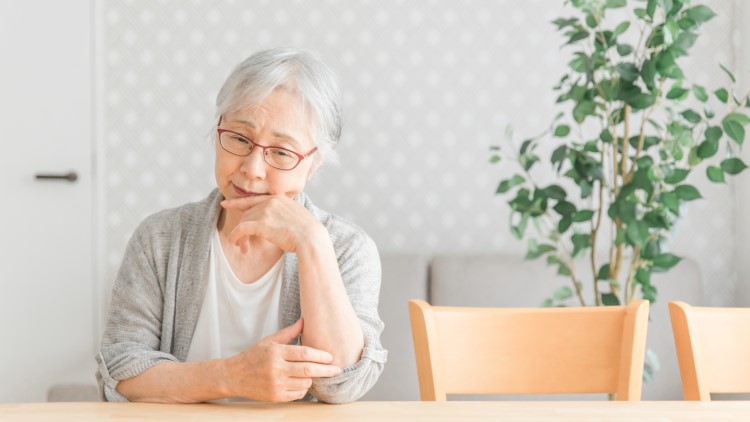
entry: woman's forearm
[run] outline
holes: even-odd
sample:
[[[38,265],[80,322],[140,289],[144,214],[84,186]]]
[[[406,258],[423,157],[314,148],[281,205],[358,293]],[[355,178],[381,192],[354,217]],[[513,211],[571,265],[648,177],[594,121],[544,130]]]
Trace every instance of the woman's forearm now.
[[[121,394],[131,401],[140,402],[179,403],[194,403],[231,397],[226,380],[226,366],[223,360],[211,360],[200,362],[164,362],[153,367],[134,377],[119,382],[116,389]]]
[[[357,362],[360,358],[364,345],[364,338],[361,326],[342,281],[334,249],[326,231],[320,237],[296,249],[300,279],[301,311],[305,322],[301,342],[307,346],[327,351],[333,355],[333,364],[343,368]]]

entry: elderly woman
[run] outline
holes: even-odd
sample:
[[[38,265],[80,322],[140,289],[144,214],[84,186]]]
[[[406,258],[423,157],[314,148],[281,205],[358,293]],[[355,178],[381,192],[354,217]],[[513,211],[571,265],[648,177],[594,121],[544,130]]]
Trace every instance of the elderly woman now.
[[[375,244],[358,226],[316,207],[302,190],[338,141],[341,130],[341,93],[334,74],[309,52],[289,49],[274,49],[256,53],[234,68],[219,93],[216,101],[215,162],[216,189],[203,200],[156,213],[143,221],[131,238],[113,289],[111,308],[97,361],[101,397],[106,401],[196,402],[232,398],[279,402],[303,399],[339,403],[357,400],[375,384],[387,357],[378,340],[383,327],[377,311],[380,282],[380,263]]]

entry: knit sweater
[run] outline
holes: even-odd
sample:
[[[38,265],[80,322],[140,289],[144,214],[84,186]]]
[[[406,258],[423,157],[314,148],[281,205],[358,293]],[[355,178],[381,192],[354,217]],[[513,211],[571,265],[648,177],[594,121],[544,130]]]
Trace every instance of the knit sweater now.
[[[129,242],[113,288],[110,309],[99,353],[96,357],[98,366],[97,375],[101,398],[105,401],[128,401],[115,390],[119,381],[133,377],[162,362],[184,362],[187,356],[205,293],[209,266],[210,239],[223,196],[215,189],[208,197],[201,201],[162,211],[148,217],[139,225]],[[383,369],[387,353],[381,346],[379,337],[384,327],[377,310],[381,276],[380,260],[375,244],[362,229],[343,219],[317,208],[303,192],[295,197],[327,230],[331,238],[345,287],[364,334],[364,348],[359,361],[347,367],[336,377],[315,379],[305,399],[336,403],[356,401],[374,385]],[[300,291],[297,259],[295,253],[285,253],[281,300],[279,309],[281,325],[286,328],[300,318]]]

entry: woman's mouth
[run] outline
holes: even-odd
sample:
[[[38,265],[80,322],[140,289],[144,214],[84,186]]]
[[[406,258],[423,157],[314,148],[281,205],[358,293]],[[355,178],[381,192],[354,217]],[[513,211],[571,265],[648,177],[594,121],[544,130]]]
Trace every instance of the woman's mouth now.
[[[242,198],[247,197],[252,197],[261,195],[265,195],[263,194],[244,190],[240,188],[233,184],[232,185],[237,196]]]

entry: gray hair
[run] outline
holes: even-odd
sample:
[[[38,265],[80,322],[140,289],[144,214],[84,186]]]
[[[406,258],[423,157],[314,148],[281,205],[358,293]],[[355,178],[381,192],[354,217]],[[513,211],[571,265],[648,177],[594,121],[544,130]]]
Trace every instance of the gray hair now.
[[[223,114],[230,113],[252,104],[258,105],[273,91],[278,88],[283,88],[298,95],[303,109],[310,120],[313,140],[318,149],[318,163],[325,161],[337,161],[335,153],[333,149],[340,139],[342,127],[342,98],[340,86],[334,73],[316,56],[305,50],[290,48],[275,48],[255,53],[236,66],[224,83],[216,99],[216,121]]]

